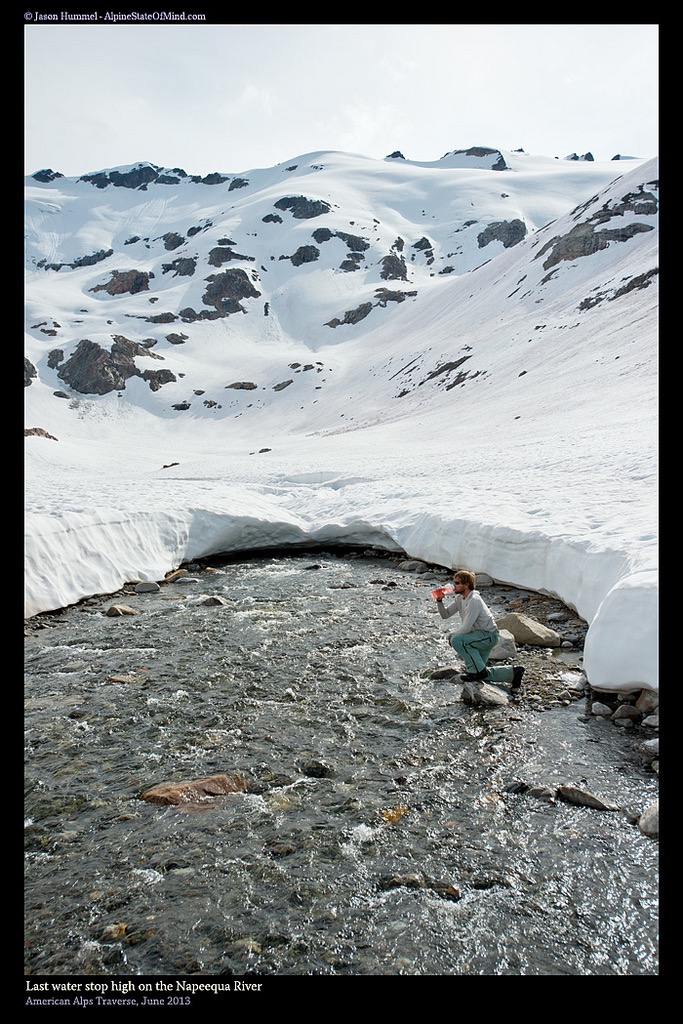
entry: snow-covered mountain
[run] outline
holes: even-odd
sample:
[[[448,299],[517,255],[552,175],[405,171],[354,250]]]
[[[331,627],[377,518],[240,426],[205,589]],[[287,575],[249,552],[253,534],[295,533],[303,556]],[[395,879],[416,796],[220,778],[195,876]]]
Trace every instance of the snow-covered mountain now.
[[[592,685],[607,689],[656,687],[656,394],[658,198],[656,161],[555,159],[476,147],[452,152],[432,163],[414,163],[396,153],[382,161],[332,151],[307,154],[271,168],[201,177],[144,163],[67,178],[45,169],[26,181],[26,413],[27,441],[27,616],[91,595],[114,590],[130,579],[157,579],[181,561],[224,550],[302,542],[374,543],[560,596],[590,622],[584,665]]]

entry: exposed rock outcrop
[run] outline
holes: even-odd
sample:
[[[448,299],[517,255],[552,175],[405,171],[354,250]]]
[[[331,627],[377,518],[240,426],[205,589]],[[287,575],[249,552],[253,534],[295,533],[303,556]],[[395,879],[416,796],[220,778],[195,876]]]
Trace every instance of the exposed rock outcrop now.
[[[209,265],[220,268],[225,263],[234,260],[254,261],[255,257],[234,252],[230,247],[221,244],[211,249],[208,256],[208,261]]]
[[[185,243],[185,238],[177,232],[167,232],[162,237],[165,249],[171,251],[179,247]]]
[[[24,436],[37,436],[42,437],[53,440],[58,440],[57,438],[50,434],[44,429],[39,427],[29,428],[24,430]]]
[[[590,217],[574,226],[568,233],[562,236],[555,236],[541,248],[534,258],[541,259],[545,256],[542,267],[547,270],[565,260],[572,260],[587,256],[606,248],[612,242],[624,242],[643,232],[648,232],[654,229],[653,225],[638,221],[634,221],[607,229],[603,226],[616,218],[623,218],[625,214],[630,213],[643,218],[656,215],[658,208],[658,201],[652,191],[646,192],[642,187],[638,193],[626,193],[617,203],[605,203],[601,209]],[[574,212],[579,215],[587,204],[583,204]]]
[[[24,357],[24,386],[27,387],[31,385],[33,379],[37,377],[37,372],[36,368],[27,357]]]
[[[43,183],[50,183],[56,179],[63,177],[64,175],[51,169],[41,169],[33,174],[32,177],[37,181]]]
[[[317,261],[320,255],[320,251],[315,246],[309,245],[305,245],[298,248],[294,254],[290,258],[293,265],[298,266],[308,263]]]
[[[398,280],[407,281],[407,270],[404,258],[391,253],[382,259],[382,269],[380,273],[380,277],[385,280]]]
[[[275,208],[282,210],[289,210],[295,219],[308,219],[317,217],[330,212],[331,208],[330,204],[322,200],[313,200],[302,196],[284,197],[274,203]]]
[[[457,150],[446,153],[444,157],[461,155],[478,158],[482,159],[488,157],[492,158],[490,162],[486,161],[490,170],[503,171],[508,169],[506,162],[499,150],[493,149],[486,147],[472,147],[465,150]]]
[[[183,179],[194,183],[208,185],[215,185],[222,184],[229,180],[228,176],[214,172],[202,177],[197,175],[190,176],[181,168],[166,170],[150,163],[141,163],[125,171],[113,170],[109,172],[103,171],[88,175],[81,176],[78,180],[91,184],[99,189],[103,189],[109,186],[146,191],[149,185],[155,184],[164,185],[178,185]],[[38,172],[47,174],[55,172]]]
[[[94,265],[112,256],[114,250],[110,248],[106,250],[100,250],[99,252],[82,256],[69,263],[48,263],[41,261],[36,265],[42,269],[58,271],[65,267],[71,269],[75,269]]]
[[[153,274],[133,269],[126,271],[113,270],[111,279],[107,283],[93,287],[90,291],[95,292],[105,291],[112,296],[128,293],[133,294],[149,290],[149,281]]]
[[[162,272],[165,274],[171,272],[176,276],[193,276],[196,268],[196,258],[180,258],[168,264],[162,264]]]
[[[417,290],[406,291],[392,290],[383,287],[375,289],[375,294],[377,297],[377,306],[386,307],[389,302],[395,302],[399,303],[404,301],[409,297],[415,297],[417,294]]]
[[[261,294],[252,284],[244,270],[238,269],[231,269],[220,274],[212,275],[207,279],[208,286],[202,301],[208,306],[213,306],[220,315],[226,315],[245,310],[240,301],[246,298],[259,297]]]
[[[175,375],[169,370],[149,371],[140,371],[135,364],[135,358],[139,356],[159,359],[161,357],[150,351],[148,346],[133,341],[116,335],[109,353],[98,344],[88,339],[81,340],[72,355],[59,370],[58,376],[74,390],[82,394],[94,394],[103,395],[115,390],[122,390],[129,378],[137,376],[147,381],[152,391],[156,391],[165,383],[176,380]]]
[[[517,219],[510,221],[503,221],[495,222],[487,226],[487,228],[478,235],[478,244],[481,249],[493,241],[500,241],[506,249],[511,247],[523,240],[527,233],[527,229],[524,221]]]
[[[160,169],[150,164],[141,164],[124,173],[115,169],[108,173],[104,172],[81,176],[80,180],[91,184],[98,188],[102,189],[110,185],[117,187],[146,190],[147,185],[159,179]]]
[[[361,321],[371,312],[373,305],[370,301],[361,304],[353,310],[346,311],[343,319],[334,318],[324,324],[333,328],[343,324],[355,324]]]
[[[351,251],[362,252],[367,250],[370,245],[369,241],[361,236],[355,235],[341,231],[332,231],[327,228],[317,228],[312,234],[313,239],[320,244],[333,238],[338,238],[344,242]]]

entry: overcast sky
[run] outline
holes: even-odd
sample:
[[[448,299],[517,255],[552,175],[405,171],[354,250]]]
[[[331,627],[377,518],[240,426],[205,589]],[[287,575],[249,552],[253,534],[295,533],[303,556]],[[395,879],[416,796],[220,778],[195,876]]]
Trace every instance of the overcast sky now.
[[[269,166],[317,150],[339,150],[380,159],[397,150],[413,161],[433,161],[452,150],[481,145],[554,157],[590,151],[596,160],[609,160],[616,154],[648,158],[658,155],[658,24],[481,24],[286,24],[38,24],[33,20],[25,22],[25,172],[49,167],[68,176],[144,161],[201,175],[215,171],[231,173]]]

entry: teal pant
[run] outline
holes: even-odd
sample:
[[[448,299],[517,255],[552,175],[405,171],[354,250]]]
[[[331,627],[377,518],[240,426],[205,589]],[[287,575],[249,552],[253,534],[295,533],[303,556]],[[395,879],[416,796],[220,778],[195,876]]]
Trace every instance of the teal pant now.
[[[486,664],[491,653],[499,639],[499,631],[478,630],[464,634],[453,634],[450,638],[449,643],[463,661],[467,672],[471,674],[477,674],[486,669]],[[511,683],[513,679],[513,668],[508,666],[500,666],[488,669],[487,681]]]

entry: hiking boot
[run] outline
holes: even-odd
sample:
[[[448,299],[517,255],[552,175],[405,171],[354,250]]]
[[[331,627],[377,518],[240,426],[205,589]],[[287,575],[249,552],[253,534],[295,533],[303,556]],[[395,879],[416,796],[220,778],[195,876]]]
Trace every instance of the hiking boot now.
[[[525,670],[523,667],[515,667],[513,670],[513,678],[511,686],[511,692],[518,692],[521,687],[522,678],[524,674]]]
[[[482,681],[488,679],[488,670],[485,669],[481,671],[476,673],[465,673],[460,676],[462,681]]]

